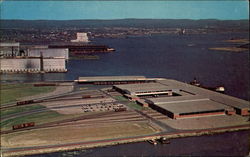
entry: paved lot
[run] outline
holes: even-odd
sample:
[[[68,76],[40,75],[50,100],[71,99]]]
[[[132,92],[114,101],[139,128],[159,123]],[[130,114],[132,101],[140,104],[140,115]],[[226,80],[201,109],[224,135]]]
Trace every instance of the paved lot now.
[[[248,117],[244,117],[237,115],[230,115],[232,116],[224,115],[221,115],[219,116],[202,117],[198,118],[178,119],[171,119],[163,120],[161,121],[172,127],[176,129],[184,130],[201,129],[206,129],[222,127],[233,126],[248,124],[249,124]]]

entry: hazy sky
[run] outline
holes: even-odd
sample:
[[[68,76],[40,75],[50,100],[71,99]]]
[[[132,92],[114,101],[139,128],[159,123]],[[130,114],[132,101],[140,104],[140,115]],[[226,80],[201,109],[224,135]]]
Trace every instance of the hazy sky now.
[[[249,9],[248,0],[236,0],[232,1],[228,0],[226,1],[220,0],[216,1],[212,0],[204,1],[202,0],[190,1],[189,0],[183,1],[178,0],[154,1],[94,1],[66,1],[1,1],[1,19],[30,19],[28,20],[45,19],[63,20],[72,19],[114,19],[135,18],[166,19],[221,19],[225,20],[245,19],[249,19]]]

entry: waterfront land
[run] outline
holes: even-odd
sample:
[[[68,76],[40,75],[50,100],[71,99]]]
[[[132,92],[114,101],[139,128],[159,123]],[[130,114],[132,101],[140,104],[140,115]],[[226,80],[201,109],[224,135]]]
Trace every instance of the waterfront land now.
[[[230,40],[225,40],[226,43],[231,44],[233,44],[231,43],[238,44],[233,47],[220,47],[210,48],[210,50],[221,51],[237,52],[240,52],[249,51],[249,39],[232,39]]]
[[[99,146],[113,145],[115,144],[142,141],[159,138],[163,136],[170,138],[174,138],[190,136],[196,136],[206,134],[210,134],[218,132],[233,131],[249,129],[248,122],[248,117],[244,117],[237,115],[222,115],[218,116],[181,119],[173,119],[165,115],[150,108],[143,107],[133,101],[131,102],[120,93],[116,91],[112,90],[112,85],[103,87],[100,85],[83,85],[75,83],[61,83],[62,87],[66,87],[69,89],[55,94],[56,90],[52,91],[53,97],[47,93],[22,98],[22,100],[29,100],[31,97],[36,103],[29,104],[22,106],[16,106],[14,102],[2,105],[1,112],[1,144],[3,156],[12,156],[28,154],[33,154],[58,151],[80,148],[87,148]],[[11,126],[35,121],[35,126],[13,130]],[[126,111],[118,112],[114,112],[117,107],[127,108]],[[59,84],[57,88],[61,89]]]
[[[50,91],[42,90],[46,93],[30,92],[26,95],[14,96],[2,105],[8,108],[1,108],[1,150],[4,156],[17,156],[27,154],[34,154],[81,148],[86,148],[157,139],[161,137],[174,138],[190,136],[196,136],[221,132],[244,130],[249,130],[249,117],[237,115],[222,115],[203,117],[195,117],[184,119],[173,119],[150,108],[146,108],[126,98],[120,93],[116,91],[110,91],[113,85],[80,85],[72,82],[61,83],[54,87],[33,87],[36,89],[56,88]],[[117,45],[118,53],[106,56],[104,60],[98,56],[82,58],[87,59],[97,59],[90,62],[76,61],[69,61],[70,69],[68,73],[71,79],[79,75],[102,75],[113,74],[118,75],[136,73],[151,75],[163,76],[187,81],[195,76],[199,76],[204,80],[218,80],[222,79],[221,83],[231,83],[225,87],[228,92],[230,86],[237,95],[245,94],[246,90],[239,90],[247,85],[248,75],[243,74],[244,66],[234,66],[239,64],[244,65],[244,56],[240,57],[243,53],[225,53],[233,56],[224,56],[219,53],[204,53],[211,47],[222,41],[229,42],[229,48],[236,43],[247,44],[247,39],[237,38],[237,32],[244,33],[249,31],[248,27],[249,23],[245,20],[235,21],[199,20],[178,21],[176,24],[154,20],[150,21],[130,22],[134,20],[124,20],[116,22],[106,21],[101,24],[97,21],[96,23],[77,21],[78,27],[65,27],[70,22],[56,21],[51,21],[44,28],[41,23],[34,21],[5,21],[1,27],[1,41],[17,41],[22,43],[43,44],[54,42],[67,42],[75,38],[75,32],[91,32],[90,36],[91,40],[100,38],[99,43],[106,42],[111,45]],[[12,130],[12,125],[34,122],[36,126]],[[21,93],[28,89],[25,83],[21,88],[14,89],[6,98],[13,93]],[[33,100],[37,102],[21,106],[16,106],[16,102],[25,100]],[[219,33],[229,33],[230,35],[219,39],[209,35]],[[115,112],[115,108],[119,106],[127,107],[127,111]],[[19,75],[12,75],[6,81],[19,79]],[[165,35],[169,38],[150,38],[155,35]],[[215,41],[206,48],[207,41]],[[235,40],[224,41],[230,38],[235,36]],[[229,69],[232,64],[236,69]],[[194,41],[193,36],[199,38]],[[61,78],[59,74],[55,79]],[[185,34],[180,33],[185,29]],[[93,66],[96,71],[93,73]],[[54,76],[43,79],[50,79]],[[236,34],[231,35],[232,31]],[[228,81],[224,80],[230,77]]]
[[[0,97],[1,99],[0,104],[3,104],[16,101],[20,98],[27,96],[37,95],[38,94],[43,93],[47,93],[51,92],[55,90],[55,87],[35,87],[31,84],[1,84],[0,93]]]
[[[236,32],[248,32],[249,24],[247,20],[224,21],[218,20],[170,20],[136,19],[125,19],[123,20],[85,20],[57,21],[49,20],[39,21],[33,20],[1,20],[1,27],[0,32],[1,34],[0,41],[16,41],[24,43],[40,43],[44,44],[54,42],[56,43],[61,42],[68,42],[73,39],[75,39],[75,34],[78,32],[92,32],[88,34],[90,39],[99,38],[126,38],[130,36],[148,36],[158,34],[178,34],[182,35],[184,29],[186,34],[202,34]]]

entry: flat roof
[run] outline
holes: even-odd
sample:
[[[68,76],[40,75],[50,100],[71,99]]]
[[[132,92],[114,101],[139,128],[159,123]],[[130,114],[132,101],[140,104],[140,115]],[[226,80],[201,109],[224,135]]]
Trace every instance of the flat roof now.
[[[132,81],[147,80],[147,78],[143,76],[96,76],[92,77],[79,77],[78,80],[80,82],[88,82],[103,81]]]
[[[176,96],[166,97],[150,98],[146,98],[145,100],[150,103],[153,104],[164,104],[169,102],[182,101],[188,101],[186,100],[192,101],[207,100],[208,100],[210,99],[204,96],[198,95],[186,95],[184,96]]]
[[[161,104],[154,104],[159,107],[175,114],[187,113],[202,112],[207,112],[211,111],[224,110],[229,107],[217,102],[207,99],[199,99],[201,100],[195,99],[197,100],[193,99],[195,100],[189,100],[175,101],[171,101]]]
[[[20,46],[20,43],[18,42],[1,42],[0,45],[0,47],[11,47],[14,46],[12,47],[16,46],[16,47]]]
[[[129,94],[134,95],[138,93],[155,92],[160,91],[158,92],[163,91],[167,91],[172,90],[172,88],[162,84],[158,83],[145,83],[141,84],[132,84],[118,85],[114,85],[115,87],[125,91],[128,93],[131,93]]]
[[[158,80],[157,82],[162,84],[165,85],[172,86],[179,89],[192,93],[196,95],[201,95],[206,97],[212,100],[229,106],[241,109],[246,109],[250,110],[250,102],[245,100],[234,97],[216,92],[206,89],[194,86],[189,84],[174,80],[167,79],[165,80]]]

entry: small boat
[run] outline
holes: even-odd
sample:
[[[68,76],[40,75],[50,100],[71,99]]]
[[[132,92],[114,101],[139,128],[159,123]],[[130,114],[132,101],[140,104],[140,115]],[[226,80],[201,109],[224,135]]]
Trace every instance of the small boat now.
[[[157,145],[157,141],[153,139],[152,140],[148,140],[149,143],[155,145]]]
[[[165,144],[170,144],[170,140],[165,137],[162,137],[159,139],[160,143]]]

